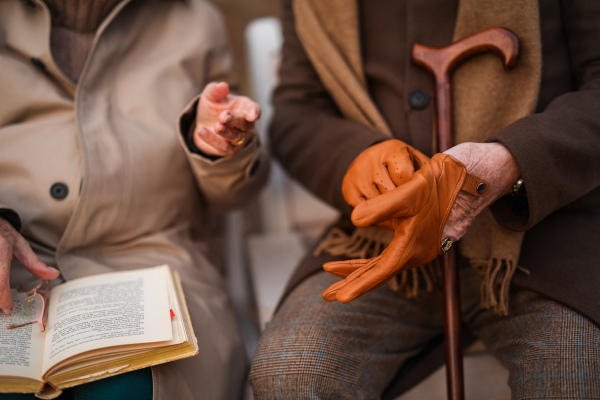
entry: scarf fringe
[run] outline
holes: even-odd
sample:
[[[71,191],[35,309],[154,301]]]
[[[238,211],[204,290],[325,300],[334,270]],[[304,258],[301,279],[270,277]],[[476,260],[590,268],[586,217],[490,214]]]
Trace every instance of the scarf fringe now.
[[[523,267],[518,266],[516,260],[501,258],[492,258],[489,260],[470,260],[471,266],[477,270],[483,278],[481,288],[481,306],[486,309],[491,309],[499,315],[504,316],[508,315],[510,283],[517,269],[528,275],[531,273]]]
[[[379,227],[375,227],[359,228],[355,229],[352,235],[348,235],[342,230],[336,227],[332,228],[314,251],[316,257],[324,252],[336,256],[344,256],[352,258],[366,259],[379,256],[384,249],[388,246],[393,237],[393,232]]]

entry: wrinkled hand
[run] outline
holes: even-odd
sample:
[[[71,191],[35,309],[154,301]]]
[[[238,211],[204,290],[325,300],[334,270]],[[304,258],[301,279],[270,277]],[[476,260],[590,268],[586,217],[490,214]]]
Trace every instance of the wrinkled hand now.
[[[467,167],[458,160],[446,154],[437,154],[421,167],[408,182],[390,191],[362,202],[356,206],[352,214],[352,222],[360,228],[392,220],[394,231],[394,238],[380,256],[366,260],[354,260],[326,263],[324,267],[326,271],[345,279],[329,287],[323,294],[323,298],[328,301],[348,302],[365,293],[384,284],[400,271],[417,267],[431,261],[443,252],[440,247],[444,226],[460,190],[468,190],[470,197],[487,196],[489,192],[489,182],[484,193],[478,193],[475,187],[484,180],[467,174]]]
[[[446,222],[442,235],[443,238],[449,237],[454,242],[463,237],[476,216],[499,198],[511,192],[513,185],[520,176],[520,172],[513,157],[507,149],[501,143],[463,143],[449,149],[444,153],[450,155],[462,162],[467,168],[468,173],[481,177],[490,183],[490,194],[485,197],[476,197],[461,191],[458,195]]]
[[[220,83],[209,83],[202,92],[198,105],[193,138],[194,143],[198,149],[206,154],[217,156],[224,156],[236,154],[253,138],[255,121],[260,118],[261,110],[257,103],[244,96],[229,94],[229,87],[227,83]]]
[[[50,280],[59,277],[59,271],[42,263],[32,250],[28,243],[14,228],[9,222],[0,217],[0,307],[6,315],[10,315],[14,307],[10,292],[10,272],[11,260],[15,258],[28,270],[36,277],[43,280]]]

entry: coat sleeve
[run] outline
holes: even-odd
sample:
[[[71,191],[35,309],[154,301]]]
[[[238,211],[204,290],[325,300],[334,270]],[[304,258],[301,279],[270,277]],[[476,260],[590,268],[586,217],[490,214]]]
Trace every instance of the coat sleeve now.
[[[278,85],[273,95],[274,114],[270,128],[271,148],[274,155],[291,175],[312,192],[331,205],[349,215],[351,209],[344,201],[341,191],[341,183],[346,170],[355,157],[372,144],[388,139],[385,135],[370,129],[356,122],[344,118],[321,82],[308,57],[295,31],[291,0],[283,0],[281,4],[281,20],[284,39]]]
[[[559,95],[542,111],[519,120],[491,137],[488,141],[497,141],[506,146],[516,160],[526,187],[528,207],[528,212],[517,215],[511,205],[510,197],[502,198],[492,206],[492,211],[498,221],[508,229],[527,230],[550,214],[580,199],[600,185],[600,45],[600,1],[561,1],[562,18],[574,90]]]
[[[233,156],[212,158],[204,156],[193,149],[188,138],[189,129],[195,119],[197,106],[200,95],[198,95],[188,105],[179,117],[178,126],[179,140],[186,154],[199,188],[213,211],[222,213],[243,204],[251,197],[257,194],[266,182],[269,168],[268,155],[256,137],[248,143],[242,151]],[[233,57],[230,50],[224,23],[221,14],[213,7],[207,9],[214,14],[210,20],[214,25],[209,28],[211,33],[210,38],[213,49],[207,55],[204,66],[206,73],[204,81],[205,85],[211,82],[228,82],[232,91],[236,90],[233,67]]]

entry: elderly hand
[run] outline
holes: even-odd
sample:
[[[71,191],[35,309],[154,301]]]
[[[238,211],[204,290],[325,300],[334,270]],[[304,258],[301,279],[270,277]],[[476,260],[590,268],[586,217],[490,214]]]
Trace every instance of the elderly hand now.
[[[57,269],[48,266],[41,262],[35,254],[27,242],[14,228],[9,222],[0,217],[0,307],[6,315],[10,315],[14,307],[10,292],[10,272],[11,260],[15,258],[28,270],[36,277],[43,280],[49,280],[57,278],[60,273]]]
[[[193,138],[194,143],[198,149],[206,154],[216,156],[224,156],[236,154],[254,137],[254,122],[260,118],[261,110],[257,103],[246,97],[230,94],[228,83],[209,83],[202,92],[198,105]]]
[[[467,172],[487,180],[490,184],[490,194],[485,197],[476,197],[463,192],[459,192],[443,229],[442,238],[449,237],[454,243],[466,234],[468,228],[478,214],[501,197],[511,192],[513,185],[520,176],[520,172],[510,152],[501,143],[463,143],[449,149],[444,153],[450,155],[462,162],[467,168]]]

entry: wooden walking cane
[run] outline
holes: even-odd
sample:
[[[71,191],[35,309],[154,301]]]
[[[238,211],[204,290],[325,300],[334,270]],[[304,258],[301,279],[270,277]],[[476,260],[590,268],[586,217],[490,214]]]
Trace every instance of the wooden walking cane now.
[[[436,87],[436,126],[437,152],[443,152],[453,146],[452,131],[452,117],[450,79],[450,73],[459,64],[470,57],[483,52],[493,51],[501,57],[506,71],[515,65],[518,53],[518,39],[513,33],[503,28],[492,28],[470,36],[444,48],[431,48],[416,43],[412,48],[412,58],[415,63],[424,67],[434,75]],[[459,282],[457,270],[457,254],[453,248],[443,255],[443,274],[445,333],[447,394],[448,399],[456,400],[464,398],[463,366],[461,337]]]

